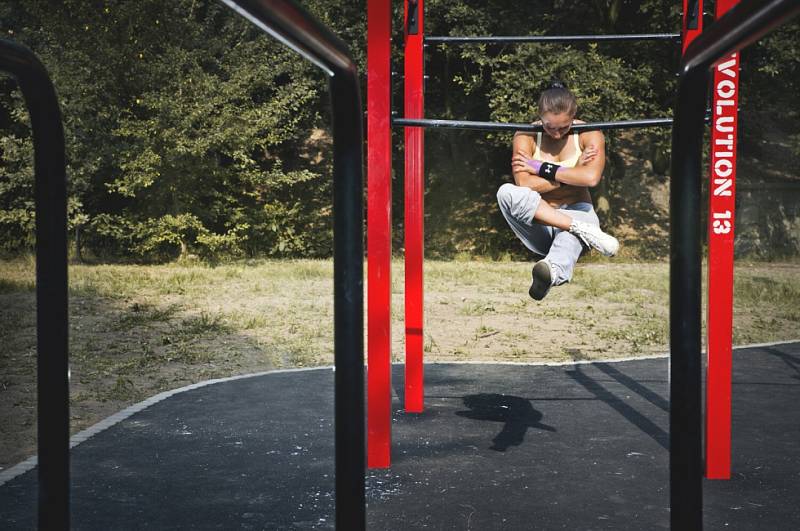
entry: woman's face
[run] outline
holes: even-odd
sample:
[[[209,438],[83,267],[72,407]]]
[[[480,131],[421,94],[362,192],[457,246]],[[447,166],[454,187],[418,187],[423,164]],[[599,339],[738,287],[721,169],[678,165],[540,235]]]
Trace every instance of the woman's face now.
[[[546,112],[541,115],[541,121],[545,132],[554,139],[560,139],[568,133],[572,125],[573,116],[565,112],[563,113],[558,113]]]

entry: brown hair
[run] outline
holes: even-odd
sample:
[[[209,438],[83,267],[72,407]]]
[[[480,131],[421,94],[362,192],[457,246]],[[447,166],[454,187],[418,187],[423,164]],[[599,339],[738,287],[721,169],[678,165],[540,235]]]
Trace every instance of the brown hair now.
[[[568,113],[573,118],[577,112],[577,102],[575,97],[562,81],[553,81],[548,88],[541,93],[538,103],[539,112],[540,116],[547,112],[558,114],[563,113]]]

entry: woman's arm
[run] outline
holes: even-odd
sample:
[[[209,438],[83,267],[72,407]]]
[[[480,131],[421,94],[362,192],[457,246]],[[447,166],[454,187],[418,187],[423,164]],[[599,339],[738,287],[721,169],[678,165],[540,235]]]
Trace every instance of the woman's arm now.
[[[552,191],[560,187],[560,183],[548,180],[535,174],[532,169],[522,169],[518,166],[512,166],[512,170],[514,181],[517,186],[527,187],[542,194]],[[513,154],[523,153],[530,159],[535,151],[535,142],[531,134],[521,132],[517,132],[514,137],[513,144]]]
[[[605,141],[602,132],[598,131],[589,131],[581,135],[581,141],[587,147],[594,147],[596,151],[596,156],[583,164],[571,168],[563,167],[559,167],[555,176],[555,180],[565,184],[577,186],[593,187],[597,185],[601,179],[605,164]]]

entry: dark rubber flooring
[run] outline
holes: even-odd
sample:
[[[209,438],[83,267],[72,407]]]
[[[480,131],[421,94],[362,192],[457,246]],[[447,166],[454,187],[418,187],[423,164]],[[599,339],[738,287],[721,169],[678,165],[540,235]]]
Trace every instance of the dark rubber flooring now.
[[[372,530],[438,529],[477,530],[648,530],[669,528],[667,359],[548,367],[532,366],[449,364],[426,366],[426,413],[408,416],[399,411],[402,403],[396,396],[392,469],[368,472],[368,528]],[[183,392],[138,413],[74,448],[72,464],[72,529],[111,530],[148,529],[333,529],[333,372],[328,369],[245,378]],[[733,478],[729,481],[704,481],[705,528],[711,530],[800,530],[800,343],[738,350],[734,353]],[[35,529],[36,471],[23,474],[0,487],[0,529]],[[396,366],[393,384],[402,393],[402,366]]]

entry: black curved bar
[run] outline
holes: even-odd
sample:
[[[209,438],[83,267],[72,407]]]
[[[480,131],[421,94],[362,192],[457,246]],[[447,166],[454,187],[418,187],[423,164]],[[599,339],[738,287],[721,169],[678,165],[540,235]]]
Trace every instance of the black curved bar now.
[[[395,118],[391,121],[393,126],[410,126],[434,128],[466,129],[473,130],[525,131],[532,132],[538,132],[543,131],[543,126],[523,123],[506,123],[471,121],[452,120]],[[653,127],[660,127],[671,126],[674,121],[670,118],[658,118],[656,119],[649,119],[622,121],[599,122],[573,125],[571,131],[626,129]]]
[[[711,66],[721,58],[752,43],[766,33],[800,13],[800,3],[796,0],[744,0],[706,30],[689,46],[682,60],[672,141],[671,184],[670,337],[670,470],[671,529],[679,530],[702,530],[702,480],[703,476],[701,394],[702,369],[701,350],[701,226],[700,211],[702,174],[701,169],[704,113]]]
[[[426,44],[475,44],[484,43],[493,44],[516,43],[557,42],[590,42],[613,41],[632,41],[661,40],[674,41],[682,39],[680,33],[658,33],[656,34],[627,34],[605,35],[553,35],[503,36],[431,36],[423,38]]]
[[[363,530],[366,526],[365,496],[366,442],[364,395],[363,297],[363,139],[361,101],[357,68],[344,43],[300,7],[288,0],[221,0],[227,5],[268,33],[292,48],[325,71],[330,77],[330,92],[332,100],[334,151],[334,333],[335,367],[336,527],[343,530]]]
[[[0,39],[0,69],[15,76],[30,113],[34,147],[36,230],[37,383],[38,445],[38,479],[39,483],[38,520],[39,529],[69,529],[69,393],[68,370],[68,304],[66,182],[64,137],[60,111],[54,87],[44,67],[31,50],[11,41]]]

